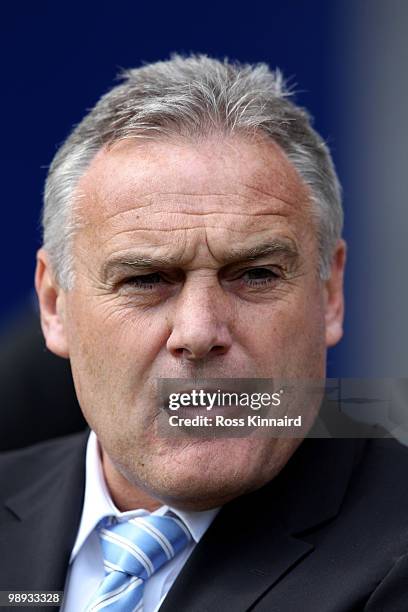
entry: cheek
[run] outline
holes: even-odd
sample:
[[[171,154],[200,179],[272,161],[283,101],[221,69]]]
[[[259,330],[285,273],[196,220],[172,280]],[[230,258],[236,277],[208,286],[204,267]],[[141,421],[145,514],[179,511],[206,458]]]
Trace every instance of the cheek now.
[[[97,401],[99,406],[116,404],[118,400],[131,401],[136,390],[149,380],[151,367],[166,337],[165,318],[152,316],[129,307],[118,307],[112,302],[100,302],[88,298],[71,300],[68,317],[68,333],[72,371],[79,400],[83,409]]]
[[[325,332],[323,303],[320,291],[318,287],[313,291],[300,291],[282,301],[258,306],[256,312],[248,310],[241,313],[242,328],[243,334],[240,341],[246,344],[258,366],[258,371],[263,371],[266,377],[273,375],[278,375],[291,377],[306,376],[324,376],[325,356]]]
[[[325,331],[325,322],[323,296],[321,290],[320,285],[318,285],[315,291],[305,295],[304,301],[299,311],[299,316],[294,317],[291,340],[290,343],[296,356],[297,361],[303,369],[306,377],[316,377],[325,378],[326,354]]]

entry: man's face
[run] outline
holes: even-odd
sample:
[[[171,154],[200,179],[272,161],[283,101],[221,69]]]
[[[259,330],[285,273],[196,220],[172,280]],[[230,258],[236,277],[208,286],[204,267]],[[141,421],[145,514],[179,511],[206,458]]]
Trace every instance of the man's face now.
[[[56,297],[53,317],[43,312],[43,325],[49,349],[70,358],[77,394],[86,419],[99,438],[109,469],[157,499],[181,507],[201,509],[214,506],[266,483],[282,468],[300,441],[254,437],[181,440],[167,440],[157,435],[157,380],[161,378],[258,378],[301,379],[325,377],[325,349],[341,336],[343,245],[338,246],[331,282],[322,282],[318,275],[318,246],[308,190],[278,146],[268,141],[215,137],[199,143],[142,142],[124,141],[98,154],[78,185],[79,228],[74,239],[75,285],[67,293],[55,287]]]

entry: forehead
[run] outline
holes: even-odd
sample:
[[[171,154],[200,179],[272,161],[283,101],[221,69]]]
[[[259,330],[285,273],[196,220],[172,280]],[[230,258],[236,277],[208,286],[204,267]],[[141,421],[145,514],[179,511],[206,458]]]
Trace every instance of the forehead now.
[[[221,251],[226,243],[237,240],[252,246],[257,238],[265,240],[271,232],[279,232],[296,241],[312,222],[309,190],[278,145],[266,139],[249,140],[242,137],[216,137],[200,142],[147,142],[123,141],[98,153],[80,182],[77,190],[79,210],[83,227],[83,239],[92,237],[92,243],[99,242],[102,252],[119,251],[133,245],[142,245],[154,249],[178,246],[186,252],[191,241],[198,243],[203,240],[213,242],[213,252]]]

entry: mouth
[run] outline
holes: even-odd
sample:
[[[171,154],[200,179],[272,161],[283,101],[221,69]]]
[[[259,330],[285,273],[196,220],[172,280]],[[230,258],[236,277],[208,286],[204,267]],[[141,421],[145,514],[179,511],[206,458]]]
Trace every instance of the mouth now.
[[[250,414],[263,414],[274,409],[275,404],[259,403],[259,396],[272,398],[273,394],[276,390],[277,381],[272,379],[236,378],[191,379],[161,378],[158,382],[158,405],[160,412],[168,417],[172,415],[177,415],[189,418],[200,415],[207,418],[213,418],[219,415],[229,418],[245,417]]]

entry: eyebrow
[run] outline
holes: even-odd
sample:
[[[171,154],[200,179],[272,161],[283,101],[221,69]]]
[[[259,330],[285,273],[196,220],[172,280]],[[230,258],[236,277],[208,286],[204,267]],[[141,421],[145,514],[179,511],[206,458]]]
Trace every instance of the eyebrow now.
[[[167,257],[151,257],[134,251],[110,258],[103,264],[101,274],[102,278],[104,282],[108,281],[117,274],[127,272],[132,272],[143,269],[163,269],[181,266],[179,257],[170,255]],[[279,256],[293,263],[297,261],[299,257],[299,252],[294,241],[290,239],[284,239],[279,238],[248,248],[232,248],[224,258],[224,266],[235,264],[239,262],[247,262],[256,260],[270,256]]]
[[[285,239],[277,238],[273,240],[250,248],[241,248],[231,249],[228,259],[231,263],[239,261],[250,261],[273,255],[278,255],[291,260],[296,260],[299,256],[299,251],[294,241],[290,239]]]

